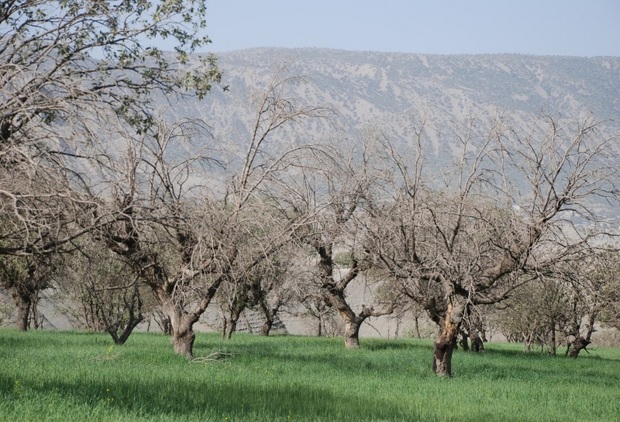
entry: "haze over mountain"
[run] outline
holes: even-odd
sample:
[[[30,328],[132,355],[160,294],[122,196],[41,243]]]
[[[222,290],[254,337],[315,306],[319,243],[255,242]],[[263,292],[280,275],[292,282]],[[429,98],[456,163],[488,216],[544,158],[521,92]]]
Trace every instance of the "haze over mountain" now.
[[[297,85],[294,96],[299,103],[330,107],[338,114],[340,125],[350,130],[358,130],[367,125],[397,126],[405,120],[422,116],[435,122],[463,121],[471,116],[479,118],[500,113],[514,114],[527,118],[545,112],[555,116],[576,118],[590,113],[614,130],[620,127],[620,57],[597,57],[593,58],[515,55],[459,55],[449,56],[345,51],[324,49],[286,49],[262,48],[218,53],[219,63],[224,73],[223,85],[230,87],[226,93],[216,89],[201,103],[190,103],[176,110],[176,114],[200,116],[211,126],[215,134],[222,134],[233,129],[239,134],[244,131],[242,123],[253,111],[250,106],[252,93],[260,92],[282,66],[287,66],[287,75],[307,78],[308,83]]]

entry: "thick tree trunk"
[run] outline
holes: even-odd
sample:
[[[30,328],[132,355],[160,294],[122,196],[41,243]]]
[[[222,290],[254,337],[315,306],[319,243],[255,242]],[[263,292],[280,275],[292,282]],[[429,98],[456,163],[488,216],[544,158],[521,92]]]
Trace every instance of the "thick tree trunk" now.
[[[193,325],[196,321],[196,319],[184,314],[175,308],[173,311],[169,312],[170,320],[172,328],[172,334],[171,341],[173,345],[174,352],[189,359],[193,359],[193,346],[195,339],[195,334],[193,331]]]
[[[578,336],[571,344],[571,348],[569,353],[569,357],[573,358],[577,358],[581,350],[583,350],[592,342],[580,336]]]
[[[433,371],[439,376],[449,377],[452,375],[451,368],[451,362],[453,351],[455,350],[457,343],[458,331],[462,316],[462,307],[457,306],[456,308],[450,303],[447,308],[446,315],[439,334],[434,343],[433,362]]]
[[[452,335],[442,329],[441,335],[434,341],[433,371],[439,376],[444,376],[449,377],[452,375],[451,370],[451,363],[452,355],[457,343],[457,338],[456,334]]]
[[[577,358],[582,349],[587,351],[587,346],[592,343],[591,339],[592,335],[595,331],[594,326],[597,313],[595,312],[588,317],[587,326],[586,324],[587,330],[585,337],[584,337],[577,333],[574,340],[569,345],[567,352],[568,356],[572,358]],[[578,325],[575,330],[578,333]]]
[[[361,325],[363,321],[356,318],[352,319],[345,319],[345,347],[349,349],[360,348],[359,337],[359,332]]]
[[[171,340],[174,348],[174,352],[189,359],[193,359],[193,346],[195,339],[195,334],[190,326],[186,325],[183,327],[173,327],[173,334]]]

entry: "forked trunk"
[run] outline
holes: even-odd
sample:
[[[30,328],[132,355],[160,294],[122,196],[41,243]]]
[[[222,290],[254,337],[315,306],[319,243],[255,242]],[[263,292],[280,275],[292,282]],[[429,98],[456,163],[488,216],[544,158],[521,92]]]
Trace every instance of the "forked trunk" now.
[[[586,326],[587,330],[585,337],[579,334],[577,334],[574,340],[569,345],[567,352],[568,356],[572,358],[577,358],[582,349],[587,351],[587,346],[592,343],[591,338],[595,330],[594,326],[597,313],[595,312],[589,315]],[[579,332],[578,331],[578,325],[575,331]]]
[[[462,316],[462,309],[457,306],[456,308],[450,303],[447,308],[446,315],[439,334],[434,343],[433,362],[433,371],[439,376],[449,377],[452,375],[451,368],[451,361],[453,352],[456,348],[458,336],[458,330]]]
[[[572,358],[577,358],[581,350],[585,350],[587,347],[591,342],[591,341],[583,337],[579,336],[577,336],[574,341],[570,344],[568,356]]]
[[[232,333],[236,332],[237,326],[238,321],[245,306],[235,306],[230,312],[229,318],[226,323],[225,328],[225,334],[224,338],[228,340],[232,339]]]
[[[345,347],[349,349],[360,348],[359,337],[359,332],[361,325],[362,321],[355,319],[349,319],[345,321]]]
[[[225,330],[226,330],[225,338],[229,341],[232,337],[232,333],[236,331],[237,321],[237,320],[232,318],[227,320],[226,326]]]
[[[279,305],[275,306],[271,311],[263,299],[260,304],[261,309],[265,318],[265,321],[261,327],[260,334],[262,336],[268,336],[274,323],[274,321],[278,311]]]

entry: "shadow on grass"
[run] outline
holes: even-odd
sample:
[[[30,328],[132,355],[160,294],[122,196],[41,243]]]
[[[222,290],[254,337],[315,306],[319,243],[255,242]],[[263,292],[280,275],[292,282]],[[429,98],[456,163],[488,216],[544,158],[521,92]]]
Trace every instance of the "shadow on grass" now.
[[[30,390],[41,395],[54,393],[73,402],[90,406],[101,404],[117,410],[128,418],[158,418],[162,416],[198,420],[218,418],[233,420],[258,420],[273,421],[277,420],[350,421],[381,420],[419,420],[419,416],[412,413],[410,409],[378,400],[369,400],[367,396],[356,396],[353,391],[344,391],[341,395],[319,388],[300,385],[279,386],[274,384],[260,385],[232,380],[226,383],[190,382],[175,380],[166,383],[117,381],[113,383],[85,380],[72,383],[59,381],[45,383]],[[10,385],[12,381],[0,375],[0,385]]]

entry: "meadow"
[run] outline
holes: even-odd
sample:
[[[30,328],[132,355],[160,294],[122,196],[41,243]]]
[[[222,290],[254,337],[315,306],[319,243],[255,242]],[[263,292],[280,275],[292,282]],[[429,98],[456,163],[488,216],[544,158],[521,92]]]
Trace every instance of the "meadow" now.
[[[124,346],[113,346],[109,335],[75,332],[19,332],[4,328],[0,332],[0,420],[5,421],[409,421],[547,421],[574,420],[603,421],[620,420],[620,349],[595,349],[576,360],[523,352],[520,345],[489,343],[483,355],[456,351],[453,360],[453,378],[437,378],[430,369],[432,345],[430,341],[409,339],[397,340],[363,339],[360,350],[345,350],[341,339],[284,336],[264,337],[238,334],[230,341],[222,340],[218,334],[198,334],[195,347],[196,360],[191,362],[174,355],[168,338],[159,334],[134,333]]]

